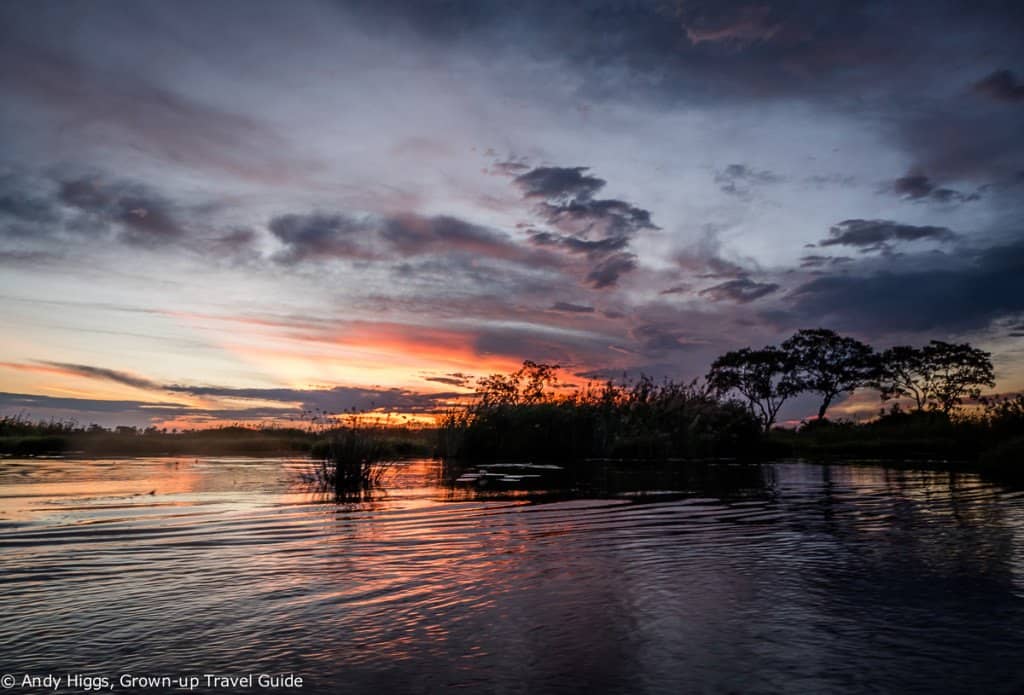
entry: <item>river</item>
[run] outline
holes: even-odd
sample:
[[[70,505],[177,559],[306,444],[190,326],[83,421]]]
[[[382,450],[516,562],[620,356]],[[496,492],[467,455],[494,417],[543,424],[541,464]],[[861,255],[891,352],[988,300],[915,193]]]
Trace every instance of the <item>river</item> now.
[[[294,677],[271,691],[315,693],[551,692],[680,693],[1024,693],[1024,494],[967,474],[789,462],[749,466],[711,464],[686,472],[603,470],[581,479],[543,475],[537,479],[461,477],[428,459],[394,467],[382,491],[366,499],[339,501],[310,489],[301,479],[308,463],[289,459],[145,458],[0,460],[0,670],[18,679],[12,692],[26,691],[24,677],[60,676],[59,692],[82,692],[85,675],[119,692],[163,692],[128,677]],[[270,692],[236,680],[218,682],[202,692]]]

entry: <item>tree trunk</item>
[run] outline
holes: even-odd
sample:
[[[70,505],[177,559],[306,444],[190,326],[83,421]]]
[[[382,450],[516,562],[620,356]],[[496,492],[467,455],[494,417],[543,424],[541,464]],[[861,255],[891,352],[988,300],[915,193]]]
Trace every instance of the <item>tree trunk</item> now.
[[[818,420],[822,420],[825,419],[825,415],[833,397],[830,395],[826,396],[819,409],[818,414]]]

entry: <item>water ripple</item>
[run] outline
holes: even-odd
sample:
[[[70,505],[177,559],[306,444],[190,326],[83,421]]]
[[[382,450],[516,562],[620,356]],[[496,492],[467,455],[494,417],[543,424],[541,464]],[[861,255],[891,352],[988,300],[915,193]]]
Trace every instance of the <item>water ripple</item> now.
[[[964,474],[785,463],[648,474],[643,487],[605,485],[630,478],[614,470],[558,489],[494,492],[443,482],[452,479],[435,462],[419,461],[397,470],[386,495],[362,502],[337,503],[295,484],[302,461],[141,459],[118,461],[0,461],[0,649],[7,672],[77,671],[94,673],[293,672],[306,677],[306,692],[420,692],[449,690],[659,692],[1019,692],[1024,689],[1024,521],[1024,494]]]

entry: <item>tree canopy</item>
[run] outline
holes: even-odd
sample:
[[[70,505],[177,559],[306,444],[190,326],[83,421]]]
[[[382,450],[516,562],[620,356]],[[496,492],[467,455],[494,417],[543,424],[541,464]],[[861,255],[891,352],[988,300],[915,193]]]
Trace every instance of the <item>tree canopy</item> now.
[[[553,365],[526,360],[520,369],[508,375],[494,374],[479,380],[477,391],[482,406],[486,407],[504,405],[536,404],[545,400],[550,394],[549,390],[557,384],[558,365]]]
[[[799,390],[817,393],[822,398],[818,411],[818,419],[824,419],[830,404],[840,395],[854,390],[870,383],[877,370],[877,362],[874,350],[870,346],[851,337],[842,336],[831,330],[819,328],[801,330],[782,343],[781,347],[795,366]]]
[[[901,397],[912,398],[918,411],[929,407],[947,414],[965,398],[979,398],[983,387],[995,387],[994,372],[990,353],[965,343],[957,344],[934,340],[924,347],[898,346],[886,350],[882,355],[877,383],[883,400]]]
[[[764,430],[768,431],[774,423],[779,411],[786,400],[801,390],[794,363],[788,353],[776,347],[767,347],[760,350],[746,348],[726,353],[714,361],[707,376],[707,382],[712,388],[720,393],[735,391],[748,400],[751,410],[758,418]]]

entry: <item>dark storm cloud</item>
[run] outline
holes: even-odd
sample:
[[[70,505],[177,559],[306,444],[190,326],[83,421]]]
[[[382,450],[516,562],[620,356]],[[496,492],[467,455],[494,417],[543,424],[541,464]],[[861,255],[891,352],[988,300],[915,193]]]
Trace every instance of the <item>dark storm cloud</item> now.
[[[740,303],[748,303],[778,291],[780,286],[775,283],[760,283],[745,277],[727,281],[702,290],[700,294],[714,301],[730,301]]]
[[[605,180],[586,173],[588,167],[537,167],[515,177],[513,181],[527,200],[536,201],[536,211],[550,227],[559,231],[533,231],[528,240],[535,246],[561,249],[569,253],[586,256],[591,264],[584,281],[597,290],[617,285],[621,276],[637,268],[636,255],[628,251],[631,241],[639,232],[658,230],[649,211],[617,199],[603,199],[594,197],[606,184]]]
[[[1024,7],[1020,3],[949,0],[818,2],[814,0],[692,0],[685,2],[603,0],[575,3],[552,3],[543,1],[457,0],[417,3],[383,0],[375,3],[343,3],[374,32],[408,27],[419,38],[454,51],[464,50],[494,64],[507,59],[525,65],[534,60],[574,77],[574,95],[589,101],[748,108],[752,104],[810,104],[822,113],[871,120],[890,144],[942,180],[967,178],[981,185],[1018,170],[1024,149],[1015,108],[993,114],[985,100],[963,96],[972,84],[954,85],[950,77],[965,70],[992,71],[985,58],[994,55],[1007,64],[1024,64]],[[974,87],[988,96],[1017,102],[1022,88],[1018,76],[999,69]]]
[[[935,226],[918,226],[900,223],[889,220],[850,219],[838,223],[829,229],[830,237],[819,242],[820,246],[838,245],[859,247],[865,250],[875,250],[885,248],[890,242],[929,240],[943,242],[955,241],[959,237],[948,228]]]
[[[975,91],[997,100],[1011,102],[1024,101],[1024,83],[1012,71],[1005,69],[999,69],[972,85]]]
[[[913,258],[901,259],[899,267],[873,271],[852,269],[848,274],[823,276],[801,285],[788,297],[795,315],[803,320],[825,322],[851,330],[859,330],[879,334],[889,331],[959,331],[986,328],[994,319],[1024,311],[1024,242],[1019,241],[967,255],[963,254],[953,258],[960,264],[933,269],[920,268],[910,262]]]
[[[930,200],[942,203],[967,202],[980,200],[980,194],[976,193],[966,194],[950,188],[939,186],[927,176],[920,174],[909,174],[883,186],[881,190],[907,199],[918,200]]]

